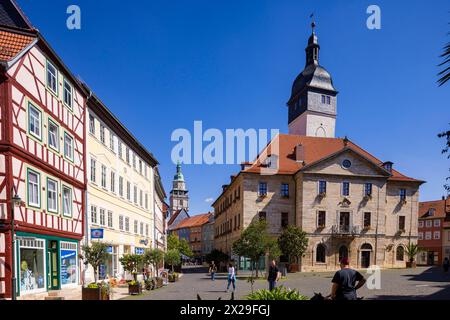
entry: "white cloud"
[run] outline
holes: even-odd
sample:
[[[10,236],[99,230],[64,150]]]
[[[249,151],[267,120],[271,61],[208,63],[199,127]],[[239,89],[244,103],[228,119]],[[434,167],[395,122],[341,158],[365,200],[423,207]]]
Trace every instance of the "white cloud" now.
[[[206,201],[204,202],[209,203],[211,203],[215,200],[212,198],[208,198],[204,200]]]

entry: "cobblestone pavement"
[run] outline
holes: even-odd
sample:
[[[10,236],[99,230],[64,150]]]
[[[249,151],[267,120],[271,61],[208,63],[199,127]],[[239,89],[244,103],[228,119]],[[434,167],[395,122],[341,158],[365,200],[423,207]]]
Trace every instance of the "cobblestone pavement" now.
[[[450,273],[446,274],[439,268],[419,267],[415,269],[391,269],[381,270],[381,290],[369,290],[366,285],[358,291],[358,295],[368,299],[399,299],[403,300],[410,299],[450,299]],[[192,271],[183,275],[179,282],[171,283],[166,287],[137,296],[128,297],[125,299],[146,300],[195,300],[198,293],[203,300],[230,299],[231,294],[225,292],[227,283],[225,275],[220,275],[216,281],[211,281],[207,274],[202,270],[197,273]],[[280,281],[279,285],[297,289],[306,296],[312,296],[316,291],[325,294],[329,294],[333,272],[328,273],[304,273],[288,274],[288,278]],[[236,299],[243,299],[251,290],[250,284],[244,279],[237,279]],[[267,282],[263,280],[256,280],[254,289],[267,288]],[[369,276],[362,272],[367,278]]]

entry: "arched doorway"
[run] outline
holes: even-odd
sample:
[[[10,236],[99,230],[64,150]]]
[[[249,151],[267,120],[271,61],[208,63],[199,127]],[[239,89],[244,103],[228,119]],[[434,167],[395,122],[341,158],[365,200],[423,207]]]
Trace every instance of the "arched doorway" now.
[[[340,263],[343,258],[348,258],[349,255],[347,246],[343,245],[341,245],[339,249],[339,258],[338,262]]]
[[[360,250],[361,252],[361,267],[364,268],[369,268],[371,263],[371,259],[372,247],[370,244],[366,243],[362,245]]]

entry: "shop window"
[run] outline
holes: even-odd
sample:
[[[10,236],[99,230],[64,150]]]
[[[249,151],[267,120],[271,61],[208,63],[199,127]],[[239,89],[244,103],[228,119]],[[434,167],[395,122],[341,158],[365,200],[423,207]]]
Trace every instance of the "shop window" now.
[[[19,259],[20,263],[18,272],[19,276],[19,281],[20,291],[22,294],[33,293],[46,290],[46,286],[45,257],[45,244],[44,240],[29,240],[21,239],[18,241],[19,249]]]
[[[60,269],[61,283],[64,287],[64,285],[76,285],[78,282],[77,249],[77,244],[69,242],[60,242]]]

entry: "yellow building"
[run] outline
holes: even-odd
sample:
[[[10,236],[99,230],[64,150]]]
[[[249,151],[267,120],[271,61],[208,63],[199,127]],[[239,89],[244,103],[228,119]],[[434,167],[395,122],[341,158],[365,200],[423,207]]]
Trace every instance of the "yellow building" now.
[[[146,248],[153,248],[154,234],[154,171],[158,163],[151,153],[145,149],[96,96],[92,94],[88,101],[88,109],[86,125],[87,147],[86,153],[88,190],[87,201],[86,237],[85,242],[102,241],[109,244],[110,257],[106,264],[100,268],[99,278],[104,279],[110,277],[121,279],[130,277],[123,270],[118,258],[126,254],[142,254]],[[85,274],[85,281],[93,281],[92,269]]]

